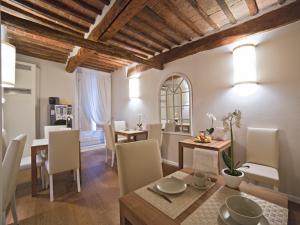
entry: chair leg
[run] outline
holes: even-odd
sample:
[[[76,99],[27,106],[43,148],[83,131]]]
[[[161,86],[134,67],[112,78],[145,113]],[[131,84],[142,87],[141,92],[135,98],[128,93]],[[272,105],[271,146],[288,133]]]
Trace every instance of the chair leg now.
[[[53,175],[49,175],[50,185],[50,201],[53,202],[54,200],[53,185]]]
[[[80,171],[78,167],[77,170],[77,188],[78,192],[81,192],[80,179]]]
[[[2,225],[6,225],[6,213],[4,210],[2,213]]]
[[[279,191],[278,186],[274,185],[273,188],[274,191],[278,192]]]
[[[41,179],[42,183],[42,189],[46,189],[45,178],[45,170],[43,165],[41,165],[40,170]]]
[[[15,195],[14,193],[11,204],[11,209],[14,222],[15,225],[18,225],[19,224],[17,215],[16,206],[16,200]]]
[[[106,147],[106,156],[105,161],[107,164],[108,158],[108,149]]]
[[[112,150],[112,157],[111,166],[112,168],[114,164],[115,154]]]
[[[73,170],[73,180],[76,181],[76,172],[77,171]]]

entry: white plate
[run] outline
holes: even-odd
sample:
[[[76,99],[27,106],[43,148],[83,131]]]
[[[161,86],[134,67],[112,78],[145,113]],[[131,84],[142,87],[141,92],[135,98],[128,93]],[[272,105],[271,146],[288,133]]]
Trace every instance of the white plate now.
[[[225,204],[224,204],[220,207],[219,211],[219,215],[223,222],[227,225],[241,225],[231,218],[228,210]],[[256,225],[269,225],[269,223],[265,216],[262,216],[262,217],[258,224]]]
[[[187,186],[182,180],[175,178],[164,178],[156,183],[156,188],[160,191],[167,194],[178,194],[183,192],[186,190]]]

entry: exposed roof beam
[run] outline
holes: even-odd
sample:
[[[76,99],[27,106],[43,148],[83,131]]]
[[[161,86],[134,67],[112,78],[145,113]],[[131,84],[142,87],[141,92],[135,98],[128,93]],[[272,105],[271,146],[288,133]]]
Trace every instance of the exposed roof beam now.
[[[118,48],[101,43],[81,38],[77,37],[50,29],[35,23],[21,19],[15,17],[5,13],[2,13],[2,20],[1,22],[7,25],[15,27],[31,33],[32,33],[59,41],[71,44],[78,46],[101,53],[118,57],[126,59],[144,64],[148,64],[155,68],[162,69],[162,63],[145,60],[134,55],[131,52]]]
[[[278,2],[280,5],[285,3],[287,1],[285,0],[278,0]]]
[[[162,1],[161,4],[163,4],[181,21],[190,29],[195,33],[200,36],[203,36],[203,32],[188,18],[178,9],[176,5],[175,5],[170,1]]]
[[[249,10],[250,17],[251,16],[253,16],[257,14],[259,10],[258,11],[258,7],[256,1],[257,0],[245,0],[246,3]]]
[[[89,36],[88,39],[96,41],[98,40],[105,41],[110,39],[132,18],[147,5],[148,0],[117,0],[112,7],[105,16],[102,20],[93,30]],[[90,52],[83,49],[80,49],[76,56],[70,58],[67,64],[66,71],[71,72],[75,70],[78,65],[86,59],[88,55],[93,54],[93,52]],[[162,64],[155,68],[159,68],[162,69]],[[130,59],[131,60],[136,62],[136,60]],[[142,59],[138,57],[134,56],[140,59]],[[154,0],[157,1],[159,0]]]
[[[43,25],[52,29],[69,34],[76,36],[82,36],[82,33],[77,32],[68,28],[66,28],[60,25],[50,21],[44,19],[19,9],[4,2],[2,2],[0,8],[1,8],[1,12],[6,13],[15,17],[16,17],[33,22],[37,23],[38,24]]]
[[[2,2],[4,2],[8,4],[13,6],[30,13],[34,15],[50,21],[61,25],[67,28],[74,29],[75,31],[84,32],[88,32],[89,28],[68,20],[67,19],[53,13],[37,6],[29,2],[26,2],[22,0],[2,0]]]
[[[151,60],[157,60],[164,64],[187,56],[195,54],[199,52],[208,50],[229,44],[241,39],[259,32],[262,32],[292,23],[296,21],[300,20],[300,1],[297,1],[282,7],[278,9],[264,14],[258,17],[238,25],[219,32],[179,47],[174,48],[167,52],[161,54],[152,58]],[[143,65],[138,65],[128,70],[128,76],[130,76],[137,72],[142,72],[151,68]]]
[[[207,22],[213,29],[218,30],[219,28],[219,26],[207,15],[198,3],[198,1],[196,0],[188,0],[188,1],[193,8],[197,11],[201,18]]]
[[[102,13],[102,9],[99,9],[95,7],[94,6],[89,4],[83,0],[72,0],[75,2],[80,5],[84,8],[88,9],[90,11],[94,12],[96,14],[100,14]]]
[[[224,1],[226,0],[216,0],[218,4],[226,16],[230,22],[231,24],[235,24],[237,21],[230,10],[226,2]]]
[[[69,8],[62,4],[58,1],[50,0],[27,0],[41,7],[49,9],[51,8],[53,10],[58,13],[64,14],[66,18],[71,16],[78,19],[83,21],[89,24],[93,24],[95,20],[94,18],[84,15]]]

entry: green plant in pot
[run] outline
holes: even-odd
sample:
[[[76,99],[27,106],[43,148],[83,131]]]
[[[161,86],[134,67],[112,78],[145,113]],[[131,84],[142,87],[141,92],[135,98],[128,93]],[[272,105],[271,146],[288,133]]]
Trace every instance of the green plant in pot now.
[[[232,188],[238,188],[244,176],[244,174],[242,171],[238,170],[240,163],[241,162],[235,162],[234,153],[234,141],[233,128],[234,126],[240,129],[241,114],[240,110],[235,110],[234,112],[230,113],[229,112],[227,116],[224,116],[222,120],[225,131],[230,131],[231,145],[229,152],[227,154],[224,150],[222,153],[222,157],[224,162],[227,167],[227,168],[223,169],[222,172],[226,185]]]

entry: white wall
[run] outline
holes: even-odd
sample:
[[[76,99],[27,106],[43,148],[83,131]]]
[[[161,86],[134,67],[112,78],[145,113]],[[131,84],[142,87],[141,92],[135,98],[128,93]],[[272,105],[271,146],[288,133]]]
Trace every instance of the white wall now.
[[[76,80],[75,73],[67,73],[65,70],[65,64],[53,62],[23,55],[17,53],[17,61],[21,61],[36,64],[40,69],[40,84],[39,82],[40,93],[39,97],[40,103],[40,137],[43,137],[43,128],[47,123],[48,111],[47,113],[48,101],[48,97],[57,97],[69,101],[73,106],[75,102],[75,82]]]
[[[193,94],[193,104],[192,115],[193,131],[197,132],[209,126],[209,120],[205,117],[206,112],[213,112],[219,119],[228,112],[238,109],[242,110],[242,128],[236,132],[236,153],[239,159],[244,159],[245,153],[246,127],[250,126],[279,128],[280,132],[280,190],[300,197],[300,151],[299,146],[300,128],[300,30],[300,21],[290,25],[265,33],[254,36],[246,40],[257,44],[257,69],[260,83],[256,91],[251,96],[239,96],[232,87],[233,72],[231,51],[235,45],[226,46],[193,55],[165,65],[165,69],[161,71],[154,69],[143,72],[140,78],[140,85],[141,99],[129,100],[128,93],[128,80],[123,69],[117,71],[112,74],[112,120],[127,120],[130,126],[134,128],[139,113],[144,114],[144,122],[159,122],[159,102],[158,97],[160,85],[166,77],[174,72],[185,73],[191,81]],[[169,160],[177,162],[178,158],[177,141],[187,136],[171,135],[164,135],[165,141],[169,146],[163,150],[163,156]],[[185,152],[185,165],[191,165],[192,160],[191,151]]]

